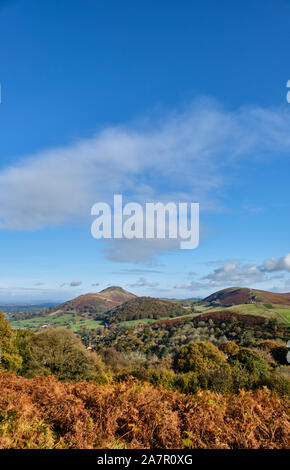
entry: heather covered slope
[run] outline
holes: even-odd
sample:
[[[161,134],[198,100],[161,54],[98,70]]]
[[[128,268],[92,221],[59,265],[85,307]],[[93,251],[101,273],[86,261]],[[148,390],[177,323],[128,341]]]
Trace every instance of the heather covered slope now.
[[[261,290],[257,290],[253,289],[252,292],[255,298],[256,302],[263,302],[277,304],[286,305],[290,306],[290,293],[275,293]]]
[[[59,305],[52,309],[50,313],[70,312],[74,312],[86,317],[91,316],[95,316],[96,314],[105,312],[131,299],[136,297],[133,293],[129,292],[118,286],[113,286],[96,293],[90,293],[83,295]]]
[[[290,305],[290,293],[274,293],[266,291],[253,289],[236,287],[232,287],[218,291],[203,299],[203,303],[212,303],[216,305],[228,306],[245,304],[266,303],[271,303],[285,305]]]
[[[145,384],[141,385],[135,381],[111,385],[98,385],[91,383],[62,383],[53,378],[43,378],[25,379],[12,374],[2,373],[0,377],[1,396],[0,401],[0,449],[72,448],[76,449],[103,448],[131,449],[136,448],[184,448],[191,449],[195,448],[228,449],[260,448],[277,449],[289,447],[289,404],[286,398],[281,399],[265,390],[242,392],[236,395],[224,395],[203,390],[195,395],[186,395]]]

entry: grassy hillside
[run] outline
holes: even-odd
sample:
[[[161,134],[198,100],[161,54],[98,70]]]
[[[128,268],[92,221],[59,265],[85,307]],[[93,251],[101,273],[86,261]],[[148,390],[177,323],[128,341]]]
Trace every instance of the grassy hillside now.
[[[27,319],[10,321],[12,328],[18,328],[36,330],[40,328],[50,327],[61,328],[69,328],[76,332],[83,328],[92,329],[105,326],[106,323],[125,323],[129,325],[156,321],[160,318],[173,318],[177,316],[182,316],[187,314],[187,310],[183,308],[177,303],[149,297],[138,297],[131,299],[131,300],[111,310],[100,315],[84,316],[84,312],[77,313],[70,311],[64,312],[60,309],[43,316],[35,317]]]
[[[90,318],[103,317],[103,313],[127,301],[136,297],[134,294],[129,292],[118,286],[113,286],[96,293],[90,293],[83,295],[54,307],[50,311],[52,314],[57,313],[68,313],[66,312],[77,313],[84,317]]]
[[[256,303],[257,304],[240,304],[228,307],[211,305],[212,304],[207,304],[199,305],[196,309],[196,314],[201,314],[201,313],[217,311],[222,310],[229,310],[229,311],[247,315],[256,315],[264,317],[268,319],[275,319],[280,323],[286,326],[290,327],[290,306],[285,305]]]
[[[183,311],[177,311],[178,315],[173,316],[180,316],[186,318],[193,318],[204,313],[216,312],[226,310],[246,315],[251,315],[258,316],[273,320],[277,320],[278,324],[290,327],[290,307],[283,305],[272,305],[259,303],[257,304],[243,304],[232,307],[214,306],[202,304],[194,307],[195,311],[193,313],[191,307],[183,307]],[[104,326],[104,321],[91,318],[86,318],[74,313],[63,313],[59,312],[45,316],[35,317],[24,320],[10,321],[12,328],[22,328],[35,330],[45,325],[61,328],[69,327],[74,331],[78,331],[82,328],[94,329]],[[157,321],[160,318],[167,319],[173,318],[171,310],[163,313],[163,317],[153,318],[152,312],[150,312],[150,317],[146,317],[129,320],[126,314],[126,321],[118,317],[118,321],[121,325],[136,326],[141,323],[144,324],[150,324]],[[129,313],[136,316],[136,311]],[[113,316],[110,321],[113,322]],[[109,314],[113,315],[114,311]],[[104,319],[107,317],[104,314]]]
[[[212,304],[226,306],[239,305],[244,304],[267,303],[285,305],[290,306],[290,293],[274,293],[261,290],[250,289],[248,288],[233,287],[218,291],[205,298],[202,303],[208,304]]]

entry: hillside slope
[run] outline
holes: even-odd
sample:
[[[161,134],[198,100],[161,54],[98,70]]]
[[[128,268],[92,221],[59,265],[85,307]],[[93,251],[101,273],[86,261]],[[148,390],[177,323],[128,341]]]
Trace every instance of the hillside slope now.
[[[148,297],[136,297],[111,310],[107,314],[107,321],[110,323],[143,319],[147,318],[156,319],[163,317],[173,317],[185,315],[188,312],[178,304],[163,299]]]
[[[215,305],[228,306],[245,304],[266,303],[270,303],[284,305],[290,305],[290,293],[274,293],[266,291],[254,289],[235,287],[229,288],[218,291],[203,299],[203,303],[211,303]]]
[[[74,312],[82,316],[89,317],[94,317],[98,314],[106,312],[117,306],[118,306],[127,301],[136,297],[133,293],[129,292],[122,288],[117,286],[113,286],[96,293],[90,293],[82,295],[76,298],[61,304],[55,307],[51,310],[50,314],[70,312]]]

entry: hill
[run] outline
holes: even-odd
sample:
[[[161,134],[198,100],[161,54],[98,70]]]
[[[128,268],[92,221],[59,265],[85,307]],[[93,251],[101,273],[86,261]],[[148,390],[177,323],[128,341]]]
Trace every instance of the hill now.
[[[41,311],[18,312],[6,315],[14,328],[26,328],[36,330],[42,327],[70,328],[77,332],[85,328],[92,330],[101,327],[105,324],[119,323],[124,321],[136,325],[141,321],[150,323],[160,319],[179,317],[194,317],[201,314],[221,310],[229,310],[235,313],[246,315],[256,315],[272,320],[277,320],[280,325],[290,326],[290,294],[281,294],[258,290],[237,287],[225,289],[214,293],[201,301],[197,299],[165,299],[149,297],[138,297],[118,286],[113,286],[96,293],[89,293],[58,305]]]
[[[166,317],[173,318],[173,317],[186,315],[187,311],[178,304],[170,301],[157,298],[147,297],[136,297],[111,310],[106,314],[108,323],[112,323],[126,321],[131,321],[143,319],[153,319],[157,320],[162,317]]]
[[[136,297],[133,293],[129,292],[118,286],[113,286],[96,293],[89,293],[63,303],[50,310],[50,315],[60,313],[73,312],[85,317],[93,317],[95,318],[100,314],[104,313],[118,306],[127,301]]]
[[[233,288],[229,288],[218,291],[205,298],[202,302],[209,304],[225,306],[229,306],[245,304],[268,303],[272,304],[289,305],[290,307],[290,293],[274,293],[266,291],[246,288],[234,287]]]

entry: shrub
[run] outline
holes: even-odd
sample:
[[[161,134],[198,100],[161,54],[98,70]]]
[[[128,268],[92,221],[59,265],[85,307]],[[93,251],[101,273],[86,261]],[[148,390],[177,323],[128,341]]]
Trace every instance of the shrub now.
[[[233,391],[233,379],[231,371],[229,367],[224,367],[219,369],[213,370],[208,370],[204,373],[202,377],[204,384],[203,388],[216,392],[223,393],[228,393]],[[202,381],[200,376],[199,381],[200,385],[202,385]]]
[[[227,355],[230,356],[237,354],[239,350],[239,346],[236,343],[229,341],[225,343],[224,343],[219,346],[219,349]]]
[[[283,396],[290,395],[290,380],[287,378],[277,373],[273,373],[268,377],[267,377],[265,381],[265,385],[271,390],[276,391],[279,395]]]
[[[188,372],[190,373],[180,374],[176,375],[175,382],[174,384],[176,389],[185,394],[193,394],[197,392],[200,387],[199,385],[198,374],[194,372]]]
[[[254,388],[260,386],[263,382],[268,376],[270,372],[270,368],[266,360],[261,357],[258,353],[251,350],[247,348],[240,348],[237,354],[229,358],[229,362],[232,367],[232,370],[235,387],[236,389],[243,388],[247,389]]]
[[[220,367],[226,363],[226,359],[224,353],[211,343],[204,341],[194,343],[184,346],[174,358],[174,367],[177,371],[182,372],[187,372],[191,371],[196,372],[201,372],[207,369],[211,370],[216,369]]]
[[[286,398],[281,399],[267,390],[259,390],[231,395],[203,391],[187,396],[158,387],[133,381],[110,385],[98,385],[91,383],[67,383],[59,382],[52,377],[28,379],[5,373],[0,376],[0,448],[53,448],[88,449],[92,448],[163,449],[189,448],[232,449],[278,449],[287,448],[289,444],[289,403]]]
[[[265,341],[259,341],[257,344],[258,347],[270,353],[275,361],[282,365],[286,365],[288,364],[287,360],[287,356],[288,348],[284,345],[276,341],[272,340],[267,340]]]
[[[22,359],[22,368],[17,372],[24,376],[27,374],[30,361],[31,361],[32,357],[31,358],[30,342],[35,335],[35,333],[31,331],[27,330],[21,330],[16,330],[15,339],[15,343],[18,351]]]
[[[162,385],[165,389],[172,390],[176,390],[176,376],[174,371],[164,368],[159,369],[153,368],[137,367],[139,368],[130,368],[126,370],[120,372],[114,376],[116,381],[126,381],[133,377],[143,382],[148,382],[155,386]]]
[[[250,372],[259,375],[264,375],[268,373],[269,367],[266,361],[257,353],[247,348],[240,348],[239,350],[232,360],[232,362],[238,361],[241,364]]]
[[[70,330],[52,329],[40,333],[31,338],[30,345],[30,357],[27,364],[26,371],[26,375],[30,377],[36,375],[54,375],[60,380],[77,380],[100,379],[103,375],[103,366],[101,361],[96,354],[87,351],[78,338]]]
[[[271,351],[272,358],[273,357],[279,364],[283,365],[287,365],[288,363],[287,358],[288,348],[285,346],[281,345],[274,348]]]
[[[17,371],[21,368],[22,364],[22,359],[19,353],[16,345],[15,338],[13,331],[9,323],[5,318],[3,313],[0,311],[0,368],[3,368],[7,370]]]

